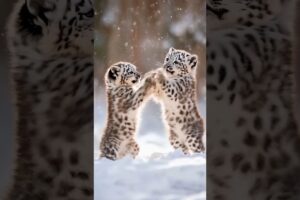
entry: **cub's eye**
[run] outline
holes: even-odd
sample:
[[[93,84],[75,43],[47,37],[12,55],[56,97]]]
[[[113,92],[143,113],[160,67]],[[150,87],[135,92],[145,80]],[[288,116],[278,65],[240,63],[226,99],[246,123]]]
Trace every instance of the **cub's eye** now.
[[[92,8],[91,10],[87,12],[82,14],[83,15],[86,17],[90,18],[94,17],[94,11]]]
[[[169,58],[166,58],[166,61],[169,61]]]
[[[128,73],[131,75],[134,73],[131,71]]]

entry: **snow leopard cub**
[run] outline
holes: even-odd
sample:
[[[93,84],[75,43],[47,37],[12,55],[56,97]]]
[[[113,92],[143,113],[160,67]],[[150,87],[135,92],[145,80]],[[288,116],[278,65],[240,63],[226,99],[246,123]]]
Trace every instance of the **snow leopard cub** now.
[[[172,48],[170,48],[167,54],[162,68],[161,68],[153,72],[157,75],[154,76],[156,82],[154,95],[163,105],[164,118],[168,128],[170,144],[176,149],[181,148],[185,154],[203,152],[205,149],[202,139],[204,132],[204,128],[203,121],[197,109],[196,94],[196,82],[195,78],[198,59],[197,55],[193,55],[183,50],[179,50]]]
[[[145,100],[150,96],[152,87],[155,83],[150,78],[146,78],[139,84],[141,76],[133,64],[125,62],[118,62],[109,67],[105,75],[106,92],[107,92],[108,109],[107,122],[105,130],[100,143],[100,157],[105,157],[112,160],[120,159],[130,153],[135,158],[139,152],[139,147],[135,139],[135,135],[137,123],[137,118],[139,109]]]

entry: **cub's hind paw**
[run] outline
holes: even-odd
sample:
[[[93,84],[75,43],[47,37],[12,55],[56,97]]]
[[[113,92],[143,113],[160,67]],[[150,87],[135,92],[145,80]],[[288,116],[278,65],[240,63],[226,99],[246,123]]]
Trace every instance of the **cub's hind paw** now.
[[[186,146],[182,144],[181,146],[182,152],[186,155],[190,155],[191,154],[187,146]]]
[[[205,148],[203,143],[201,141],[201,144],[199,146],[195,151],[197,153],[201,153],[205,152],[206,149]]]
[[[105,148],[101,153],[100,157],[104,157],[111,160],[117,160],[117,154],[115,150],[113,149]]]
[[[134,159],[138,156],[140,150],[139,146],[135,141],[134,143],[130,143],[129,145],[130,153]]]
[[[198,139],[196,140],[192,143],[188,145],[190,145],[190,149],[195,153],[201,153],[205,152],[205,147],[201,139]]]

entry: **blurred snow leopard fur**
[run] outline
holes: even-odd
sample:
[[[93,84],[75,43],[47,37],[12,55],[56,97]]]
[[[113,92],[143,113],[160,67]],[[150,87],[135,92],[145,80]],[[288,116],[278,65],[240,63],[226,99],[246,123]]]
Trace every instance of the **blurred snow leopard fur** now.
[[[294,107],[295,115],[297,122],[298,126],[300,126],[300,55],[300,26],[299,28],[300,20],[300,15],[299,11],[300,7],[300,1],[298,0],[295,5],[294,9],[295,9],[294,19],[293,30],[293,61],[294,79],[295,83],[294,88],[294,104],[293,102]]]
[[[297,104],[293,97],[295,82],[293,78],[296,70],[291,65],[291,59],[294,42],[291,34],[293,21],[294,0],[255,0],[251,1],[235,0],[207,0],[208,39],[207,48],[207,90],[208,107],[211,113],[208,118],[208,145],[209,149],[208,160],[208,199],[215,199],[248,200],[252,199],[263,200],[267,199],[272,200],[286,199],[293,200],[299,199],[300,189],[298,182],[300,175],[299,129],[295,120],[293,105]]]
[[[93,20],[94,12],[92,0],[19,0],[14,7],[7,26],[7,38],[11,59],[11,75],[13,83],[16,115],[15,130],[15,138],[16,148],[14,162],[14,171],[12,183],[4,199],[9,200],[61,200],[65,199],[84,200],[93,200],[93,170],[91,166],[93,162],[93,41]]]

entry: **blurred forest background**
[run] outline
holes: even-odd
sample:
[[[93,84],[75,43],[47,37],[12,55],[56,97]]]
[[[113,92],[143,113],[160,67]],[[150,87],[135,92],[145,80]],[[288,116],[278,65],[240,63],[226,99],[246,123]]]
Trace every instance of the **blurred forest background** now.
[[[121,60],[131,62],[136,65],[139,71],[143,73],[156,68],[160,67],[169,48],[172,47],[179,49],[183,49],[198,55],[200,61],[198,65],[198,82],[200,86],[198,91],[202,91],[205,85],[206,57],[205,47],[206,37],[205,0],[147,0],[143,1],[139,0],[99,0],[95,2],[96,6],[95,39],[95,94],[100,91],[104,83],[103,79],[106,69],[112,64]]]

